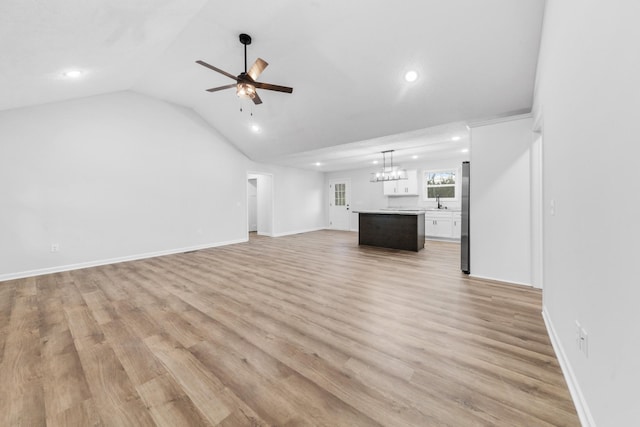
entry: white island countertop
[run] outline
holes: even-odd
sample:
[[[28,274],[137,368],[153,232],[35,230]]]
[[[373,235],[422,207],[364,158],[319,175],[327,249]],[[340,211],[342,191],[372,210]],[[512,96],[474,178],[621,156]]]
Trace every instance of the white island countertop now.
[[[374,210],[357,210],[353,211],[354,213],[377,214],[405,215],[420,215],[426,212],[423,210],[404,210],[382,209],[376,209]]]
[[[360,213],[383,214],[393,214],[416,215],[436,212],[453,213],[460,213],[462,209],[456,208],[450,208],[452,209],[443,208],[439,209],[435,208],[410,209],[410,208],[382,208],[378,209],[368,209],[354,210],[353,213]]]

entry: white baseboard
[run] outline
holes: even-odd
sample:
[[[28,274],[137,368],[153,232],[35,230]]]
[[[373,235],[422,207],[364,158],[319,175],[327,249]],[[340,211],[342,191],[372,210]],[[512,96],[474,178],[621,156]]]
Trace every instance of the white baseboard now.
[[[290,231],[282,233],[276,233],[271,236],[273,237],[281,237],[290,235],[299,234],[317,231],[326,229],[323,227],[320,227],[316,228],[306,229],[302,230]]]
[[[500,279],[492,277],[476,275],[472,273],[468,275],[473,278],[492,281],[497,282],[499,282],[507,284],[511,284],[520,286],[533,287],[533,285],[529,283],[519,282],[508,280]]]
[[[358,231],[358,229],[351,229],[353,228],[347,229],[341,229],[333,228],[330,226],[326,226],[318,229],[319,230],[338,231],[359,232]]]
[[[68,271],[104,265],[137,260],[155,257],[175,254],[211,248],[233,244],[247,242],[248,238],[206,244],[174,249],[146,253],[100,260],[44,268],[14,273],[0,274],[0,282],[10,280]]]
[[[580,387],[559,339],[549,317],[546,307],[543,306],[542,314],[547,330],[551,342],[562,371],[566,381],[578,415],[583,427],[596,427],[596,425]]]

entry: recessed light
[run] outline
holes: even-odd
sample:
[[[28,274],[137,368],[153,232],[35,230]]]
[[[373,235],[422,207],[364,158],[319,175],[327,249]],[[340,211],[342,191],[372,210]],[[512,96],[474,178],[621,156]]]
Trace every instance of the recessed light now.
[[[316,162],[315,165],[316,166],[321,166],[321,163],[320,162]]]
[[[379,163],[377,162],[379,161],[375,160],[371,163],[375,165]]]
[[[466,153],[470,151],[469,150],[468,148],[465,148],[461,150],[462,153]]]
[[[451,138],[453,142],[454,141],[458,141],[462,138],[459,136],[455,136]]]
[[[260,126],[256,124],[252,124],[251,126],[251,130],[255,133],[259,133],[261,130]]]
[[[81,77],[83,74],[83,72],[79,70],[73,69],[74,70],[69,70],[63,73],[63,76],[69,78],[73,78],[73,79]]]
[[[419,157],[417,155],[413,155],[412,158],[412,159],[416,159]]]
[[[416,71],[412,70],[411,70],[407,72],[406,73],[404,77],[407,82],[412,82],[416,81],[418,77],[418,73]]]

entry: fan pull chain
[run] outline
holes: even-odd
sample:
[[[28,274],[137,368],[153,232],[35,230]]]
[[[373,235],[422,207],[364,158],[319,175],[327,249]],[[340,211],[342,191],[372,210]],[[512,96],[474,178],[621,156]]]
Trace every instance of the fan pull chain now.
[[[239,102],[239,112],[242,113],[243,113],[245,108],[243,106],[245,100],[241,98],[238,98]],[[250,109],[249,111],[250,117],[253,117],[253,108],[254,106],[252,102],[250,105]]]

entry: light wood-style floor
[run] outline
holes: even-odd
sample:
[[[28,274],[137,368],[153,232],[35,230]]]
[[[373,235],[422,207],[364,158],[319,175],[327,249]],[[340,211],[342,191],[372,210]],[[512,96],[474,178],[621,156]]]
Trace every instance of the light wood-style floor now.
[[[358,246],[356,232],[321,231],[279,238],[252,237],[249,243],[0,283],[0,426],[40,426],[131,425],[198,426],[315,425],[338,426],[575,426],[580,424],[541,319],[541,294],[538,290],[471,279],[459,272],[459,245],[452,243],[427,241],[427,249],[418,253]]]

